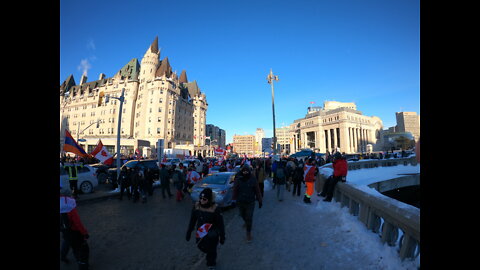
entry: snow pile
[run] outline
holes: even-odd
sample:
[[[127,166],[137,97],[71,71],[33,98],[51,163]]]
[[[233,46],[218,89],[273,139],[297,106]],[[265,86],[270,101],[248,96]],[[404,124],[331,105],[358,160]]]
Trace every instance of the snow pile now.
[[[338,243],[338,252],[344,255],[343,260],[349,260],[348,254],[357,254],[361,251],[368,251],[363,259],[367,262],[376,262],[376,265],[362,265],[357,269],[370,269],[374,266],[375,269],[402,270],[418,269],[420,265],[420,258],[418,257],[414,260],[401,260],[398,254],[398,247],[392,247],[387,244],[382,244],[378,234],[373,233],[367,229],[365,225],[358,220],[358,218],[350,214],[347,207],[342,208],[340,203],[335,202],[329,203],[318,202],[314,209],[318,214],[318,222],[321,222],[321,217],[334,214],[338,217],[340,226],[334,229],[337,237],[334,241]]]

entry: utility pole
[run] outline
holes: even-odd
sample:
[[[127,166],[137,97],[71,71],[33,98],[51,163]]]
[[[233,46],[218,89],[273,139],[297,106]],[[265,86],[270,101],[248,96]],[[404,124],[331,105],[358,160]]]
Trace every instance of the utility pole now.
[[[279,81],[278,76],[273,75],[272,68],[267,78],[268,83],[271,84],[272,98],[272,104],[273,122],[273,154],[276,155],[277,153],[277,146],[275,122],[275,116],[274,97],[274,88],[273,81]]]
[[[107,96],[105,102],[108,103],[110,98],[116,99],[120,101],[119,115],[118,119],[117,138],[117,144],[116,149],[117,149],[116,153],[117,157],[116,163],[117,169],[117,184],[120,174],[120,167],[121,162],[120,151],[120,144],[121,124],[121,119],[124,99],[124,96],[125,88],[122,88],[122,92],[120,98],[113,97]]]

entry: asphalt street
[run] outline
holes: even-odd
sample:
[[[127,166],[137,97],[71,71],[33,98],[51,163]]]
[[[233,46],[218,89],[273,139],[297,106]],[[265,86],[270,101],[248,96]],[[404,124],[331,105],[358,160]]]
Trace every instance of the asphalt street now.
[[[218,247],[217,270],[271,269],[280,270],[305,269],[404,269],[385,266],[385,260],[382,256],[382,247],[377,236],[373,236],[372,244],[375,248],[366,248],[354,235],[365,229],[344,229],[338,206],[320,201],[322,198],[314,196],[311,206],[302,203],[302,196],[298,197],[286,192],[284,200],[280,202],[276,198],[275,190],[266,190],[263,207],[258,210],[258,203],[255,209],[252,230],[253,240],[250,244],[246,242],[246,233],[236,208],[226,210],[223,214],[225,223],[226,243]],[[125,198],[121,201],[115,196],[87,199],[86,195],[80,199],[77,207],[80,216],[90,235],[88,241],[90,248],[90,265],[93,270],[137,270],[161,269],[172,270],[187,269],[194,270],[207,269],[204,254],[196,248],[194,237],[187,243],[185,236],[193,203],[188,197],[179,203],[173,198],[162,199],[161,190],[157,188],[145,204],[139,202],[135,203]],[[67,256],[72,261],[68,266],[60,261],[60,270],[77,270],[72,253]]]

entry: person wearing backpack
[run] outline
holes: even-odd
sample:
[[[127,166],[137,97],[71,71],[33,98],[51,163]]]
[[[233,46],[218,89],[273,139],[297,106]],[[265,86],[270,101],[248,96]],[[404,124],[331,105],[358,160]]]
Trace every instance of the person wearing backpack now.
[[[63,238],[60,253],[61,255],[60,260],[68,264],[67,255],[71,247],[80,270],[89,270],[89,247],[86,240],[89,238],[88,232],[81,221],[76,208],[76,203],[75,199],[69,196],[71,191],[68,190],[62,193],[62,188],[60,185],[60,228]]]
[[[277,186],[277,190],[276,194],[279,201],[283,201],[284,192],[285,188],[286,180],[285,165],[284,161],[281,161],[277,163],[276,171],[275,169],[274,176],[275,182]]]

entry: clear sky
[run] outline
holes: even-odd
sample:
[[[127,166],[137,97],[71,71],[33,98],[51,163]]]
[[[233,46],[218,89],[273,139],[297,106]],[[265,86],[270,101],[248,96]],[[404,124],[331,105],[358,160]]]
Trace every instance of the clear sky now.
[[[234,135],[255,134],[256,128],[263,128],[269,138],[273,133],[271,88],[266,79],[271,68],[280,80],[274,84],[276,124],[277,128],[304,117],[311,102],[316,106],[323,106],[323,101],[355,102],[359,111],[368,116],[379,116],[386,128],[396,125],[395,112],[406,111],[420,112],[420,0],[302,0],[292,1],[238,0],[126,1],[60,0],[60,72],[59,85],[72,73],[77,84],[83,72],[87,73],[88,81],[97,80],[101,72],[111,77],[133,58],[140,60],[157,35],[162,58],[167,57],[173,69],[179,75],[185,68],[189,82],[196,80],[202,92],[206,93],[208,103],[207,122],[226,130],[228,144]]]

